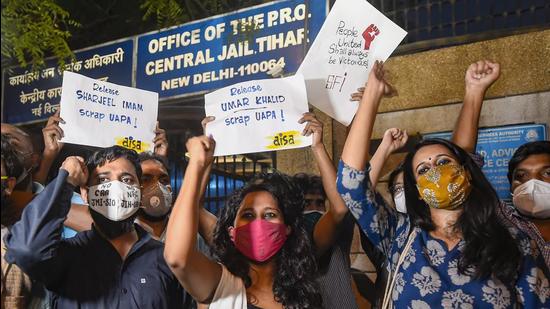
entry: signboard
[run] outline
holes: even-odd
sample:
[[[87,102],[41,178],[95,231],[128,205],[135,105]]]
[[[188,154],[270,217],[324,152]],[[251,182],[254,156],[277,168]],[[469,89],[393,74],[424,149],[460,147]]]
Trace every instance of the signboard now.
[[[357,110],[359,103],[350,101],[350,95],[365,84],[376,59],[385,61],[397,47],[407,33],[365,0],[338,0],[333,7],[314,42],[299,69],[300,73],[305,77],[309,102],[333,118],[346,126],[350,124]]]
[[[47,60],[45,68],[33,72],[28,69],[15,68],[3,71],[3,122],[18,124],[34,122],[44,120],[55,113],[58,108],[61,96],[62,76],[62,71],[70,71],[80,73],[93,78],[128,86],[132,85],[133,40],[129,39],[119,42],[111,43],[90,49],[80,51],[75,53],[76,61],[68,64],[63,68],[59,68],[56,59]]]
[[[100,147],[107,147],[118,145],[141,152],[153,150],[154,129],[156,125],[158,110],[158,93],[118,85],[89,78],[82,75],[66,71],[63,78],[63,93],[61,99],[61,117],[66,123],[59,123],[64,132],[61,142]]]
[[[305,147],[311,145],[312,137],[301,136],[306,123],[301,124],[297,122],[308,110],[307,96],[303,76],[297,75],[289,77],[276,79],[268,79],[245,82],[226,87],[205,95],[205,112],[207,116],[214,116],[215,120],[207,124],[206,135],[212,135],[216,142],[216,146],[214,155],[219,156]]]
[[[313,41],[325,18],[327,9],[326,1],[285,0],[265,4],[186,24],[173,28],[139,36],[138,41],[136,80],[137,87],[157,92],[161,98],[183,96],[199,92],[220,88],[240,82],[270,77],[267,72],[276,65],[284,67],[284,74],[296,72],[304,57],[306,44]]]
[[[546,140],[547,138],[545,125],[539,124],[533,124],[531,125],[518,125],[512,126],[487,128],[478,130],[478,139],[476,149],[476,153],[481,154],[484,158],[483,172],[495,189],[500,199],[505,200],[511,200],[510,187],[507,177],[508,167],[508,162],[518,147],[528,142]],[[452,132],[445,132],[443,133],[438,133],[422,135],[425,139],[430,138],[441,138],[451,140]]]

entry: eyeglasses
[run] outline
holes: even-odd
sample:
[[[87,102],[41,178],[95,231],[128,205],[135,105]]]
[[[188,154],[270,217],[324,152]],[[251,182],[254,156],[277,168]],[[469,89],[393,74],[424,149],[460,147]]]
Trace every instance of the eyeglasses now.
[[[306,205],[310,205],[323,206],[325,203],[325,199],[304,199],[306,203]]]
[[[390,187],[390,193],[394,196],[404,191],[404,186],[401,185],[398,185]]]

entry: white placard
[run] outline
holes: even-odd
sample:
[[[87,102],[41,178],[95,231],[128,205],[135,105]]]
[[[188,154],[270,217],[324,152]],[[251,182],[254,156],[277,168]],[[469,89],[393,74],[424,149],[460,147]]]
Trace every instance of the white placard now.
[[[207,125],[205,134],[212,135],[216,143],[215,156],[249,153],[305,147],[311,145],[313,139],[301,135],[305,125],[297,122],[308,109],[307,98],[304,80],[302,74],[289,77],[276,79],[268,79],[243,82],[217,90],[205,96],[205,111],[207,116],[214,116],[215,120]]]
[[[407,33],[365,0],[337,0],[328,15],[321,29],[298,71],[305,77],[309,102],[321,110],[346,126],[350,124],[358,108],[358,102],[353,102],[349,100],[351,94],[364,85],[375,60],[385,61],[397,47]]]
[[[60,102],[61,116],[66,123],[60,125],[64,132],[61,142],[100,147],[106,147],[118,145],[141,152],[153,150],[153,142],[158,110],[158,93],[117,85],[112,83],[96,80],[73,72],[65,71],[63,75],[62,93]]]

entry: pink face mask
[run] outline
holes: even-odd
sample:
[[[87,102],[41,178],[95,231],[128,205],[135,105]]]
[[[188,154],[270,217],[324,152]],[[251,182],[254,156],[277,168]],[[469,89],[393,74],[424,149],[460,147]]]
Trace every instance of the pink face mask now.
[[[274,223],[261,219],[257,219],[247,224],[230,230],[230,236],[237,249],[244,255],[253,261],[264,262],[276,254],[284,244],[287,238],[286,231],[286,226],[283,224]]]

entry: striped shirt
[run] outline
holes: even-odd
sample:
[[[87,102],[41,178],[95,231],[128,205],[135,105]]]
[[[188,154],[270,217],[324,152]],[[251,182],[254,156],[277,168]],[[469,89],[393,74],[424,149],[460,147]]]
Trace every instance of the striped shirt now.
[[[323,307],[327,309],[336,308],[342,308],[351,309],[358,308],[351,284],[352,276],[350,270],[350,257],[351,243],[353,236],[353,230],[355,225],[355,221],[352,215],[348,213],[340,224],[338,231],[338,235],[332,248],[327,251],[318,261],[319,275],[318,281],[323,301]]]
[[[525,217],[518,212],[513,205],[501,202],[498,216],[508,221],[514,225],[518,229],[527,234],[530,239],[535,242],[545,262],[547,268],[550,269],[550,242],[545,241],[535,224],[530,221]]]

